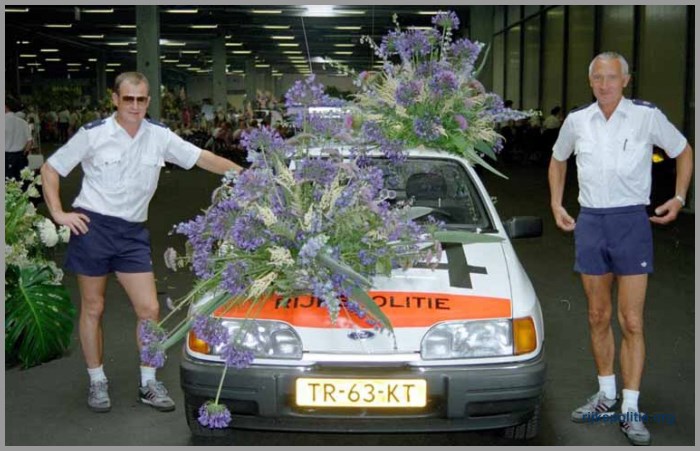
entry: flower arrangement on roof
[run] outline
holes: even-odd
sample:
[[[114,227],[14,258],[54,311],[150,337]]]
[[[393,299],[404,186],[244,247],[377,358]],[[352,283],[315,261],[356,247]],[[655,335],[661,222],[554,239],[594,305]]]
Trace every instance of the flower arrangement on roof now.
[[[483,157],[487,156],[494,160],[503,147],[503,139],[494,129],[498,122],[523,119],[534,115],[532,111],[524,112],[506,108],[498,95],[487,92],[477,78],[481,68],[475,67],[485,45],[465,38],[453,40],[453,31],[459,29],[459,20],[454,12],[441,12],[432,18],[433,28],[429,30],[408,29],[402,31],[394,15],[395,29],[387,34],[378,46],[368,35],[361,39],[370,45],[383,64],[383,70],[378,72],[361,72],[355,81],[360,90],[356,97],[356,102],[366,119],[363,125],[366,135],[384,147],[403,148],[423,146],[455,153],[500,175]],[[481,64],[487,59],[485,54]]]

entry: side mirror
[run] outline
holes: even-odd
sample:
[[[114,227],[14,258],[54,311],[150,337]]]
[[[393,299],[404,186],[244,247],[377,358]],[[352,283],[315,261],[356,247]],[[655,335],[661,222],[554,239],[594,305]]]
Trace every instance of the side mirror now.
[[[510,239],[539,237],[542,235],[543,227],[542,218],[533,216],[516,216],[503,222],[504,228]]]

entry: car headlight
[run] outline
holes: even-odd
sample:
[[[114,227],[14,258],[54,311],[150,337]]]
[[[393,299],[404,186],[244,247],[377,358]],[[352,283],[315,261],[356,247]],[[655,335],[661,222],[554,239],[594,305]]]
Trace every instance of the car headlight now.
[[[513,355],[513,345],[512,324],[510,319],[500,319],[496,320],[485,320],[441,323],[431,328],[424,337],[421,344],[421,357],[426,360],[435,359],[451,359]]]
[[[289,325],[278,321],[258,320],[227,320],[221,322],[229,330],[229,336],[237,344],[237,349],[253,351],[254,358],[265,359],[300,359],[302,355],[302,345],[299,336]],[[221,355],[225,345],[218,345],[212,349],[208,346],[196,348],[197,339],[191,331],[188,343],[191,349],[210,355]]]

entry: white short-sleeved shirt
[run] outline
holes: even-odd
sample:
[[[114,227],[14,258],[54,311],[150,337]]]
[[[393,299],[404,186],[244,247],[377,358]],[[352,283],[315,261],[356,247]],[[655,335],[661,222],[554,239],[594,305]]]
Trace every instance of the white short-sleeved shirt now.
[[[31,133],[29,125],[25,120],[19,117],[12,112],[5,112],[5,153],[23,151],[27,143],[31,138]]]
[[[56,151],[47,161],[61,176],[66,176],[80,163],[84,172],[81,190],[72,205],[105,215],[118,217],[131,222],[144,222],[147,218],[149,203],[157,187],[160,171],[167,161],[187,169],[193,167],[201,154],[201,149],[181,138],[164,125],[154,121],[144,120],[133,139],[117,122],[114,115],[86,124],[63,146]]]
[[[646,205],[650,204],[651,172],[653,146],[661,147],[671,159],[677,157],[685,148],[687,140],[657,107],[648,102],[622,98],[616,109],[607,121],[597,102],[569,114],[563,124],[553,149],[553,157],[562,162],[575,153],[578,174],[579,194],[578,200],[581,206],[593,208],[608,208],[635,205]]]

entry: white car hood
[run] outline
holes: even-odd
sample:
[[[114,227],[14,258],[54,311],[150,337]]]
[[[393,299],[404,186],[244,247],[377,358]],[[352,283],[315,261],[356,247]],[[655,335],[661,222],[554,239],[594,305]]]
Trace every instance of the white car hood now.
[[[293,326],[301,339],[305,353],[326,355],[326,360],[347,360],[349,356],[383,355],[385,360],[394,355],[402,361],[407,353],[419,353],[422,337],[432,325],[446,321],[469,320],[487,318],[512,318],[511,291],[506,261],[502,245],[498,243],[479,243],[466,245],[446,245],[437,269],[422,267],[394,270],[392,277],[375,277],[373,289],[369,293],[392,323],[394,334],[379,331],[355,315],[342,311],[336,323],[331,325],[327,310],[319,305],[318,299],[306,296],[290,300],[284,308],[272,299],[259,314],[258,318],[285,322]],[[241,317],[240,313],[229,311],[225,317]]]

